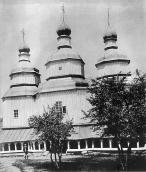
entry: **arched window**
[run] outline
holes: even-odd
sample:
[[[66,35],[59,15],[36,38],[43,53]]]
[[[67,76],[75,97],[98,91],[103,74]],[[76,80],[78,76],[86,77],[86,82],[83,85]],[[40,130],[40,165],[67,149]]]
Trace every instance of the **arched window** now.
[[[109,148],[109,139],[108,138],[104,138],[103,141],[103,148]]]
[[[71,140],[70,143],[70,149],[78,149],[78,144],[76,140]]]
[[[0,151],[2,151],[2,144],[0,144]]]
[[[83,149],[86,147],[85,144],[85,140],[81,140],[80,143],[80,148]]]
[[[21,143],[19,142],[16,144],[17,150],[21,150]]]
[[[16,144],[12,143],[10,145],[10,150],[15,150],[15,145]]]
[[[87,140],[88,148],[92,148],[92,139],[89,139]]]
[[[39,149],[38,142],[35,142],[35,150],[38,150]]]
[[[128,143],[126,137],[124,140],[124,137],[121,141],[121,144],[123,148],[127,148],[128,147]]]
[[[140,138],[139,141],[139,145],[140,147],[144,147],[145,143],[145,142],[144,138]]]
[[[95,139],[94,142],[94,147],[96,148],[100,148],[101,147],[100,143],[100,139]]]
[[[44,144],[43,141],[40,145],[40,149],[44,149]]]
[[[34,150],[34,147],[32,142],[30,142],[29,145],[30,145],[30,149]]]
[[[131,147],[133,148],[137,148],[137,140],[135,139],[133,139],[131,143]]]
[[[4,151],[8,151],[8,144],[4,144]]]

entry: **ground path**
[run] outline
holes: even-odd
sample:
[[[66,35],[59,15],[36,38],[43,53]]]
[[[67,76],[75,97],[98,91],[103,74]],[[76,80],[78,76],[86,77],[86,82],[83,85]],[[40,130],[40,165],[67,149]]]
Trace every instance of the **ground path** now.
[[[13,163],[17,160],[14,158],[0,158],[0,172],[21,172],[20,169],[14,166],[13,167]]]

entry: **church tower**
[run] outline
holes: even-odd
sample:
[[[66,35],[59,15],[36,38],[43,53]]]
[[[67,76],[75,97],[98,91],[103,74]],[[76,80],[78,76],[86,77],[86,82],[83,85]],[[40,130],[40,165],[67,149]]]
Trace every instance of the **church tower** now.
[[[86,101],[87,94],[86,94],[88,83],[86,79],[85,80],[84,67],[84,62],[80,55],[73,50],[71,42],[71,28],[67,25],[65,21],[64,16],[65,11],[64,10],[64,5],[62,8],[62,18],[61,23],[58,27],[56,33],[57,31],[57,48],[56,52],[51,55],[48,59],[47,63],[45,64],[46,68],[47,78],[46,77],[46,82],[39,87],[37,96],[38,98],[38,106],[40,106],[40,112],[41,114],[44,109],[44,107],[50,106],[50,107],[54,105],[55,104],[61,105],[67,110],[63,110],[68,116],[71,120],[73,118],[76,124],[81,122],[81,118],[83,115],[82,111],[83,109],[87,109],[87,99]]]
[[[110,23],[109,14],[109,9],[108,11],[108,22],[107,29],[103,37],[104,42],[105,44],[104,53],[104,57],[99,58],[96,65],[95,65],[98,71],[97,75],[98,75],[99,78],[105,76],[111,76],[119,74],[120,75],[126,75],[129,71],[128,64],[129,66],[130,60],[125,55],[121,54],[118,53],[118,47],[116,43],[117,41],[117,35],[116,31],[113,30]]]
[[[4,107],[3,116],[3,128],[12,128],[23,127],[27,127],[28,125],[27,119],[33,114],[34,103],[35,99],[34,95],[40,82],[40,77],[39,70],[33,67],[32,67],[30,59],[30,49],[25,42],[24,37],[24,30],[23,33],[23,43],[21,47],[19,49],[19,59],[16,68],[12,69],[10,76],[11,82],[9,90],[7,91],[3,97],[3,103]]]
[[[73,78],[80,79],[80,80],[84,79],[84,62],[80,56],[80,55],[75,52],[72,47],[71,43],[71,39],[70,34],[71,36],[71,30],[69,26],[65,23],[64,14],[64,5],[62,8],[62,13],[63,13],[62,17],[62,21],[58,28],[57,29],[57,34],[58,36],[57,41],[58,45],[57,46],[57,50],[49,59],[45,65],[46,65],[47,73],[48,75],[47,80],[57,79],[66,78]]]

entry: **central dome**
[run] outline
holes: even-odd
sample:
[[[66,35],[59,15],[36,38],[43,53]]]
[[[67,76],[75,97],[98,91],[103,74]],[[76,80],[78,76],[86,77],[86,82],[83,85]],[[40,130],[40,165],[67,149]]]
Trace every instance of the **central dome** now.
[[[61,25],[59,25],[59,26],[56,32],[57,32],[58,36],[65,35],[69,36],[71,34],[71,30],[69,26],[63,21]]]

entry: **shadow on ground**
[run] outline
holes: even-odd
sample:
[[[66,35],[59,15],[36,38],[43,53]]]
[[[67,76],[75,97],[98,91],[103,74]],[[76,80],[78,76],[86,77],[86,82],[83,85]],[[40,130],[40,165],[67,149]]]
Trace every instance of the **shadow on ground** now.
[[[73,155],[71,156],[62,160],[62,165],[60,170],[63,171],[99,171],[97,172],[104,171],[120,171],[120,167],[119,162],[117,156],[98,156],[100,155],[92,156],[75,156]],[[44,172],[48,171],[50,172],[56,170],[56,168],[52,165],[50,161],[46,159],[31,159],[27,160],[17,160],[14,165],[20,168],[22,172],[27,172],[25,171],[34,172]],[[144,156],[132,156],[130,160],[129,159],[128,170],[133,171],[146,171],[146,157]]]

